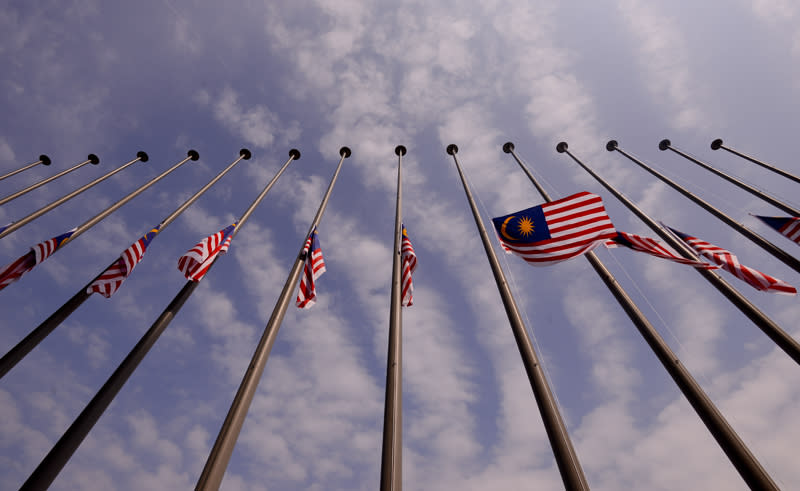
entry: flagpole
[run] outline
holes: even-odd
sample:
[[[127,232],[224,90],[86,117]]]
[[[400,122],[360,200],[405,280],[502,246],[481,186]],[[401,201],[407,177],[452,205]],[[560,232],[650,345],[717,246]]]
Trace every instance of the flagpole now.
[[[606,147],[609,152],[617,151],[670,186],[731,227],[763,249],[790,267],[800,274],[800,261],[754,232],[737,222],[719,210],[662,174],[653,169],[620,148],[616,140],[610,140]]]
[[[731,426],[649,321],[641,312],[615,278],[592,251],[585,254],[590,263],[619,303],[662,364],[742,477],[752,489],[779,489]],[[514,151],[514,143],[508,142],[503,147],[504,152],[511,154],[540,192],[546,201],[552,201]],[[566,142],[561,142],[556,146],[559,153],[566,153],[588,170],[584,165],[568,152]],[[618,198],[618,193],[594,173],[589,172]],[[688,254],[689,258],[697,260],[692,254]],[[682,248],[677,249],[682,252]]]
[[[92,295],[89,289],[93,282],[109,268],[107,267],[90,281],[66,302],[0,359],[0,380],[5,375],[70,315]],[[173,221],[231,169],[242,160],[249,160],[251,156],[250,151],[246,149],[241,149],[238,158],[173,212],[158,225],[159,234]],[[116,258],[109,267],[116,263]]]
[[[706,163],[699,160],[672,146],[670,139],[664,139],[659,144],[659,149],[663,151],[668,149],[690,161],[698,165],[754,195],[770,204],[795,217],[800,217],[800,210],[797,209],[765,193],[737,178],[731,176],[721,171]]]
[[[36,490],[47,489],[110,404],[120,390],[199,284],[199,282],[189,280],[160,315],[101,388],[22,486],[21,490]],[[298,159],[301,153],[293,148],[290,152],[290,157],[239,221],[233,233],[238,231],[257,205],[292,161]],[[208,268],[213,267],[219,255]]]
[[[459,149],[454,143],[447,146],[447,153],[453,157],[489,262],[519,351],[553,451],[565,488],[569,490],[588,490],[589,486],[578,459],[540,363],[533,347],[506,279],[490,241],[456,155]]]
[[[387,361],[384,418],[380,487],[381,491],[400,491],[402,487],[402,313],[401,298],[402,294],[401,279],[402,204],[402,157],[407,153],[405,145],[398,145],[395,149],[395,153],[398,157],[398,167],[397,188],[391,292],[389,334]]]
[[[721,148],[742,158],[761,166],[793,181],[800,183],[800,177],[783,170],[779,168],[758,160],[753,157],[740,152],[730,147],[725,146],[722,139],[715,139],[710,146],[712,150],[717,150]]]
[[[0,181],[22,172],[36,166],[40,164],[48,166],[52,163],[50,159],[47,155],[41,154],[38,161],[26,165],[16,170],[1,176],[0,177]]]
[[[305,260],[302,246],[290,273],[249,364],[196,485],[196,490],[217,490],[220,486],[235,445],[263,372],[265,366],[293,293],[296,288]],[[342,166],[344,159],[351,155],[351,150],[344,146],[339,149],[340,160],[307,234],[303,239],[303,246],[311,233],[319,223],[327,205],[329,198]]]
[[[693,268],[710,283],[758,327],[789,356],[800,365],[800,344],[787,333],[776,323],[754,305],[749,300],[714,271],[700,268]],[[633,202],[603,179],[595,172],[570,152],[566,142],[562,142],[557,145],[557,152],[565,153],[593,177],[657,234],[684,257],[693,260],[700,260],[696,253],[682,241],[677,239],[662,226],[645,213]],[[616,145],[616,141],[612,140],[607,145],[612,148]]]
[[[48,212],[72,198],[78,195],[101,182],[139,161],[146,162],[150,159],[145,151],[139,151],[136,158],[132,160],[112,171],[70,193],[23,218],[14,222],[0,233],[0,238],[7,236],[23,226]]]
[[[89,154],[86,160],[76,165],[53,176],[45,179],[23,189],[4,198],[0,199],[0,205],[3,205],[25,194],[58,178],[82,167],[90,163],[95,165],[99,164],[99,158],[93,154]]]

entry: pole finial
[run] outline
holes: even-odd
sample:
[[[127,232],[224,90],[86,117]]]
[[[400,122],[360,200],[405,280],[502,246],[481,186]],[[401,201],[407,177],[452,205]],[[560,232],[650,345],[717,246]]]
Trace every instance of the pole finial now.
[[[87,157],[87,158],[91,164],[96,165],[98,165],[100,161],[98,156],[97,156],[94,154],[89,154]]]
[[[509,142],[504,143],[502,147],[503,152],[506,153],[510,153],[515,149],[515,145],[511,141],[507,141]]]
[[[395,147],[395,154],[399,156],[404,156],[407,152],[407,151],[406,147],[402,145],[399,145]]]
[[[249,160],[251,157],[252,156],[250,151],[246,148],[242,148],[241,150],[240,148],[239,155],[245,160]]]
[[[710,147],[713,150],[717,150],[722,146],[723,142],[723,140],[719,138],[717,138],[711,142]]]
[[[344,156],[342,157],[347,158],[351,155],[351,151],[349,147],[345,146],[344,146],[340,148],[339,152],[340,156]]]
[[[567,142],[561,141],[563,142],[559,142],[556,147],[556,151],[559,153],[563,153],[568,149],[568,145]]]
[[[295,148],[291,148],[289,152],[289,156],[293,158],[295,160],[299,160],[301,156],[301,154],[299,150]]]
[[[611,152],[617,149],[619,143],[615,140],[609,140],[606,145],[606,147],[607,151]]]
[[[138,151],[136,155],[141,161],[142,162],[147,162],[149,159],[149,157],[147,153],[143,151]]]
[[[39,156],[39,159],[43,165],[48,166],[51,164],[51,160],[47,155],[43,154]]]
[[[658,148],[662,151],[664,151],[670,147],[671,143],[672,142],[668,139],[664,139],[659,143]]]
[[[458,148],[456,144],[449,144],[446,149],[446,152],[450,155],[455,155],[457,152],[458,154]]]
[[[192,149],[191,149],[187,152],[187,156],[189,156],[190,157],[192,161],[197,161],[199,158],[199,154],[196,150]]]

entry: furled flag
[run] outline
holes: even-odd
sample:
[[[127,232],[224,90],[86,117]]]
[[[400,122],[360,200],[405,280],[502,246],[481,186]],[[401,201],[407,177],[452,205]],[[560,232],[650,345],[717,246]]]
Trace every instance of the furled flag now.
[[[319,278],[326,270],[325,264],[315,226],[306,241],[302,252],[305,256],[304,270],[300,282],[298,294],[296,301],[297,307],[304,309],[310,308],[316,301],[316,297],[315,280]]]
[[[627,247],[636,251],[643,252],[657,257],[703,269],[718,269],[719,266],[709,264],[702,261],[697,261],[680,257],[673,254],[654,239],[624,232],[618,231],[616,237],[605,242],[604,245],[608,248],[613,248],[621,246]]]
[[[11,225],[14,223],[12,221],[4,226],[0,227],[0,233],[1,233]]]
[[[781,294],[791,295],[795,295],[797,292],[795,288],[782,280],[777,279],[746,266],[740,264],[738,258],[730,252],[700,239],[688,235],[671,228],[669,229],[673,232],[697,252],[697,253],[710,259],[727,271],[749,284],[758,290]]]
[[[502,246],[507,252],[520,256],[531,264],[536,266],[553,264],[586,253],[605,241],[616,236],[616,231],[607,214],[600,197],[587,191],[570,196],[511,214],[492,219]]]
[[[148,232],[134,243],[122,253],[118,260],[115,262],[96,278],[94,282],[88,287],[86,292],[90,294],[96,292],[109,299],[119,288],[142,258],[148,246],[158,233],[160,225]]]
[[[65,233],[33,246],[29,252],[6,266],[0,270],[0,291],[17,280],[51,255],[57,250],[72,236],[76,229],[75,228]]]
[[[402,287],[401,306],[413,306],[413,291],[412,274],[416,268],[417,264],[417,258],[410,240],[407,234],[407,231],[404,225],[402,225],[401,263],[402,273]]]
[[[774,229],[791,240],[800,245],[800,218],[796,217],[772,217],[753,215],[755,217],[761,220]]]
[[[219,254],[227,252],[228,251],[237,222],[218,232],[207,237],[201,241],[179,258],[178,268],[184,275],[189,280],[197,282],[201,280]]]

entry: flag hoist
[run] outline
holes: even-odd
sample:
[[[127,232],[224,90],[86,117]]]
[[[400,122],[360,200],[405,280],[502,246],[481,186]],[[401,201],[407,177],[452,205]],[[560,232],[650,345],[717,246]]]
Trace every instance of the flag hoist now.
[[[586,254],[588,260],[626,313],[674,381],[747,484],[753,489],[766,490],[779,489],[765,470],[675,354],[596,255],[590,252]],[[507,143],[504,147],[504,151],[511,153],[546,200],[550,199],[514,152],[514,145]],[[667,242],[678,244],[677,250],[687,258],[698,259],[673,239]],[[589,170],[568,152],[566,142],[561,142],[556,146],[559,153],[567,153],[583,167]],[[629,200],[614,190],[612,193],[627,205]],[[647,215],[628,207],[649,224],[655,222],[643,219]],[[592,172],[589,173],[611,191],[611,187]],[[706,269],[694,268],[701,272],[711,272]],[[659,232],[657,225],[653,230]]]
[[[27,187],[4,198],[0,199],[0,205],[3,205],[19,197],[69,173],[82,167],[90,163],[94,165],[99,164],[99,158],[93,154],[89,154],[86,160],[72,167]],[[47,157],[43,155],[42,157]]]
[[[196,485],[196,490],[217,490],[220,486],[232,453],[264,369],[266,363],[293,294],[304,268],[313,276],[314,260],[308,256],[313,252],[309,241],[316,233],[316,229],[322,217],[345,158],[351,156],[351,150],[345,146],[339,149],[340,159],[332,178],[306,235],[277,302],[267,323],[227,414]],[[303,300],[298,297],[298,304]]]
[[[472,212],[484,248],[506,311],[507,316],[541,415],[565,488],[569,490],[588,490],[589,487],[576,453],[574,449],[539,360],[536,354],[502,269],[496,256],[461,167],[456,156],[459,147],[451,143],[446,150],[453,158]]]
[[[761,166],[793,181],[800,183],[800,177],[797,176],[771,165],[756,159],[753,157],[740,152],[732,148],[725,146],[722,139],[716,139],[711,142],[710,147],[713,150],[717,150],[721,148],[742,158]]]
[[[109,299],[117,291],[132,272],[133,268],[141,261],[145,252],[151,241],[181,214],[196,201],[231,169],[242,160],[248,160],[251,155],[249,150],[241,148],[238,158],[234,161],[156,226],[135,242],[127,249],[104,270],[76,293],[28,335],[0,359],[0,379],[4,376],[20,361],[94,293],[99,293]],[[192,150],[189,155],[195,160],[200,157],[198,153]]]
[[[41,164],[42,165],[48,166],[52,163],[50,159],[47,155],[41,154],[38,160],[30,164],[28,164],[14,171],[8,173],[4,175],[0,176],[0,181],[22,172],[29,169]]]
[[[46,490],[96,423],[157,340],[177,314],[199,284],[198,280],[189,280],[142,337],[54,446],[22,486],[21,490]],[[241,228],[264,197],[292,161],[300,158],[300,152],[293,148],[289,153],[290,157],[246,211],[223,240],[223,244],[230,244],[230,241]],[[218,259],[222,248],[218,247],[206,270]],[[250,157],[250,152],[245,150],[245,156]]]

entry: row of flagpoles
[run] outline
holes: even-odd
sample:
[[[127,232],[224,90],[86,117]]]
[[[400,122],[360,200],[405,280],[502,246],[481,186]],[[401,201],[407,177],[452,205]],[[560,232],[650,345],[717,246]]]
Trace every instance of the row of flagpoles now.
[[[618,231],[611,222],[599,196],[585,192],[552,201],[508,141],[502,148],[514,158],[547,203],[493,219],[496,235],[504,251],[518,255],[533,265],[548,265],[584,254],[748,485],[754,489],[778,489],[773,481],[644,315],[592,251],[596,246],[625,247],[693,267],[799,364],[800,345],[713,270],[723,268],[759,290],[790,294],[797,293],[792,286],[741,264],[732,253],[658,223],[571,153],[566,142],[558,143],[557,152],[567,154],[683,257],[671,253],[654,239]],[[23,489],[43,489],[48,487],[206,274],[291,162],[300,158],[300,152],[292,148],[287,161],[237,221],[200,242],[180,258],[178,267],[188,280],[182,288],[23,485]],[[338,164],[241,383],[199,479],[197,489],[218,489],[297,282],[297,307],[310,308],[315,298],[314,282],[325,269],[317,229],[342,166],[351,151],[342,146]],[[395,147],[398,165],[384,423],[380,486],[383,491],[402,489],[402,306],[413,305],[411,278],[417,261],[402,219],[402,161],[407,149],[401,145]],[[458,146],[449,144],[446,151],[454,160],[512,329],[566,489],[588,489],[587,481],[555,400],[481,218],[457,156]],[[0,359],[0,379],[95,292],[110,298],[130,274],[153,239],[241,160],[250,159],[250,151],[242,149],[238,158],[134,244]],[[0,271],[0,289],[12,283],[50,255],[189,160],[198,160],[198,153],[190,149],[187,157],[88,221],[66,233],[33,247],[31,251]],[[621,153],[799,272],[797,260],[620,148],[612,139],[606,149]],[[730,181],[789,213],[790,217],[758,217],[798,244],[798,215],[793,208],[732,177]],[[137,161],[147,162],[147,154],[139,151],[137,158],[0,231],[1,238]],[[671,150],[725,178],[729,176],[675,148],[665,139],[659,148]],[[722,148],[774,170],[780,170],[723,146],[721,140],[714,140],[712,148]],[[44,155],[40,161],[6,175],[2,179],[38,164],[50,164]],[[97,158],[90,154],[89,159],[68,171],[89,163],[97,164]]]

